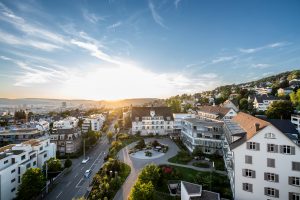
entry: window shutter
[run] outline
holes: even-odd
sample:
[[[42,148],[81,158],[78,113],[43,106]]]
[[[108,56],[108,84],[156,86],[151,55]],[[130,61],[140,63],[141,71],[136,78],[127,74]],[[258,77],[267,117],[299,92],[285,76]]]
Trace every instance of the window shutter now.
[[[275,182],[277,182],[278,184],[279,180],[279,175],[277,174],[275,174]]]
[[[255,178],[256,176],[254,169],[252,172],[252,178]]]
[[[248,146],[245,148],[250,149],[250,142],[247,142],[246,146]]]
[[[274,152],[277,153],[278,153],[278,145],[274,145]]]
[[[278,198],[279,198],[279,190],[275,189],[275,197]]]
[[[283,153],[283,147],[284,146],[280,145],[280,153]]]
[[[270,144],[267,144],[267,152],[269,152],[269,148]]]
[[[252,156],[249,156],[249,163],[252,164]]]
[[[246,176],[246,172],[245,169],[242,169],[242,175],[245,176]]]
[[[293,200],[293,193],[291,192],[289,192],[289,200]]]
[[[267,175],[267,173],[264,173],[264,180],[268,180]]]
[[[256,143],[255,146],[256,150],[259,151],[260,149],[260,143]]]
[[[268,194],[267,191],[267,187],[265,187],[264,190],[264,194],[267,195]]]
[[[291,155],[295,155],[295,147],[293,145],[291,148]]]
[[[289,186],[290,185],[294,184],[293,183],[293,177],[288,177]]]
[[[247,191],[246,190],[246,183],[243,183],[243,190]]]
[[[253,192],[253,185],[251,184],[249,184],[248,188],[249,186],[249,192]]]

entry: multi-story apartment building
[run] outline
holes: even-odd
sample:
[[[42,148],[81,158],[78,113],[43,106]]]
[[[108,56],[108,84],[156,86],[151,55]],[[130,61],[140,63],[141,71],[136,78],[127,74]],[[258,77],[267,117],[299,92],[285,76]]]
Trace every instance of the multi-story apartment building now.
[[[273,199],[294,200],[300,198],[300,147],[294,134],[298,134],[291,123],[286,120],[263,120],[241,112],[230,121],[224,121],[224,130],[225,138],[223,148],[225,165],[227,169],[234,197],[234,199],[240,200],[267,199]]]
[[[230,119],[235,116],[236,116],[237,112],[232,108],[229,108],[217,106],[201,106],[197,111],[197,117],[201,119],[221,120],[223,120],[222,121]]]
[[[100,131],[102,127],[105,120],[105,119],[104,115],[100,114],[94,114],[96,115],[92,115],[87,118],[84,119],[82,126],[82,131],[83,133],[87,133],[90,127],[92,131]]]
[[[81,130],[78,128],[70,128],[68,129],[53,129],[51,135],[50,134],[51,141],[57,145],[57,152],[61,155],[69,154],[78,152],[80,150],[82,142],[82,137]]]
[[[50,142],[48,137],[43,138],[30,140],[19,144],[13,144],[5,146],[0,149],[0,200],[11,200],[15,198],[18,186],[21,184],[21,179],[26,170],[30,168],[38,168],[42,169],[45,162],[56,155],[56,145]]]
[[[54,129],[58,129],[62,128],[65,129],[76,128],[78,125],[79,119],[78,119],[74,117],[69,117],[65,118],[65,119],[53,122],[53,127]]]
[[[253,106],[257,111],[266,111],[268,108],[274,101],[278,101],[279,99],[273,96],[263,95],[258,95],[254,97]]]
[[[219,121],[206,120],[193,118],[188,118],[190,119],[184,119],[182,122],[181,138],[186,147],[188,148],[190,152],[194,152],[193,151],[196,147],[197,146],[201,148],[204,153],[212,154],[213,153],[222,154],[222,150],[223,128],[223,122]]]
[[[299,115],[293,114],[291,116],[291,123],[293,123],[297,131],[300,133],[300,115],[298,114]]]
[[[174,133],[181,133],[182,125],[182,121],[185,119],[191,118],[195,118],[195,114],[191,113],[173,113],[174,123],[173,125]]]
[[[173,116],[170,108],[168,107],[132,107],[132,113],[131,117],[132,121],[132,133],[134,134],[139,133],[142,135],[156,134],[161,135],[166,135],[173,132]]]

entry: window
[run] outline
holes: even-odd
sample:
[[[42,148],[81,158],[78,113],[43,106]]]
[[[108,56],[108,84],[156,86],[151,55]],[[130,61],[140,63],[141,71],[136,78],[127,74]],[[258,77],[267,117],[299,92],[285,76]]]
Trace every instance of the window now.
[[[47,156],[47,152],[45,155],[44,153],[44,158],[48,157]]]
[[[12,187],[11,192],[13,192],[17,189],[13,188]]]
[[[292,155],[295,155],[295,147],[286,145],[281,145],[280,148],[280,153]]]
[[[8,160],[6,160],[5,159],[4,164],[7,164],[8,162]]]
[[[11,183],[15,182],[16,179],[15,178],[11,180]]]
[[[243,183],[243,190],[249,192],[253,192],[253,185],[249,183]]]
[[[21,156],[21,160],[23,160],[27,157],[24,155],[23,155]]]
[[[275,159],[269,158],[267,158],[267,167],[270,167],[275,168]]]
[[[265,136],[265,138],[271,139],[275,139],[276,138],[274,133],[266,133]]]
[[[247,142],[247,149],[253,150],[257,150],[257,152],[260,148],[260,147],[259,143],[255,142]]]
[[[41,152],[43,149],[42,145],[39,149]]]
[[[300,177],[289,177],[289,184],[292,185],[296,186],[300,186]]]
[[[29,162],[26,166],[27,169],[31,167],[31,164]]]
[[[33,164],[34,167],[36,165],[36,161],[34,161]]]
[[[272,144],[267,144],[267,152],[277,153],[278,151],[278,145]]]
[[[252,164],[252,156],[246,155],[245,158],[245,163],[248,164]]]
[[[264,173],[264,180],[272,182],[279,182],[279,178],[278,174],[270,173]]]
[[[292,162],[292,170],[296,171],[300,171],[300,162]]]
[[[243,168],[242,173],[244,177],[255,178],[255,171],[248,169],[244,169]]]
[[[210,153],[210,149],[209,148],[205,148],[205,153]]]
[[[11,172],[11,174],[15,172],[16,170],[14,168]]]
[[[264,188],[265,194],[265,195],[273,197],[277,197],[278,199],[279,195],[279,190],[272,188],[266,187]]]
[[[289,200],[300,200],[300,193],[297,193],[289,192]]]

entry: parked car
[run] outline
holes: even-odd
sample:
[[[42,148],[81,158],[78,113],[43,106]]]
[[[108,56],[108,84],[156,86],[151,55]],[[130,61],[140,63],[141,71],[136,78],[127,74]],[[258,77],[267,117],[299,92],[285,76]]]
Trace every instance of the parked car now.
[[[88,156],[87,158],[82,160],[82,163],[85,164],[88,162],[89,158]]]

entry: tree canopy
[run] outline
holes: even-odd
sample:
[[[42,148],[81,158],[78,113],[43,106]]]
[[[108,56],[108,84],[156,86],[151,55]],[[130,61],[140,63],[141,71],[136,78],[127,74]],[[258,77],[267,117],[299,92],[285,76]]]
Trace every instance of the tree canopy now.
[[[293,107],[291,102],[289,101],[274,101],[269,107],[266,112],[267,117],[270,119],[290,119],[291,115],[293,111]]]
[[[150,200],[154,199],[154,187],[152,183],[153,182],[142,183],[141,181],[137,181],[134,185],[131,191],[129,199],[132,200]]]

